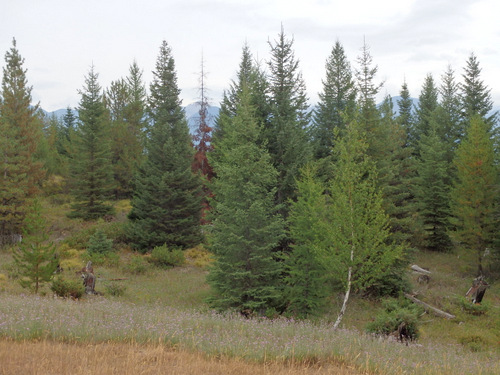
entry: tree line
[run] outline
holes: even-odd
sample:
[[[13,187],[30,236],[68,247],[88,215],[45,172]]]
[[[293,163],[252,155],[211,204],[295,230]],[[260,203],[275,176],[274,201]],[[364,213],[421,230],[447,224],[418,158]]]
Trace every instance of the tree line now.
[[[108,88],[101,88],[95,67],[91,66],[81,90],[77,117],[70,107],[62,119],[41,116],[38,105],[32,105],[31,90],[15,40],[5,55],[0,106],[0,180],[0,235],[3,240],[23,232],[33,202],[50,176],[61,176],[73,200],[69,217],[93,220],[113,215],[113,200],[130,198],[132,207],[126,225],[127,241],[134,250],[144,253],[164,244],[173,249],[184,249],[204,242],[215,256],[207,279],[214,292],[209,303],[219,309],[232,309],[251,314],[286,312],[303,318],[320,313],[335,292],[342,291],[345,297],[338,325],[351,292],[369,295],[395,295],[409,287],[404,273],[413,251],[453,251],[460,247],[474,255],[478,274],[498,275],[500,267],[498,244],[498,147],[497,120],[488,86],[481,80],[480,64],[474,53],[467,59],[460,84],[450,66],[438,82],[427,74],[415,107],[406,82],[402,83],[397,115],[389,95],[380,106],[375,101],[383,85],[377,78],[377,67],[365,42],[352,66],[339,40],[335,42],[325,64],[325,76],[316,109],[310,112],[305,83],[293,47],[294,40],[281,29],[276,39],[269,41],[270,58],[265,64],[255,61],[248,45],[243,46],[240,65],[222,98],[220,112],[213,129],[207,124],[207,102],[202,78],[199,125],[194,137],[190,135],[180,100],[173,54],[168,42],[162,42],[148,91],[136,62],[131,64],[128,76],[112,82]]]

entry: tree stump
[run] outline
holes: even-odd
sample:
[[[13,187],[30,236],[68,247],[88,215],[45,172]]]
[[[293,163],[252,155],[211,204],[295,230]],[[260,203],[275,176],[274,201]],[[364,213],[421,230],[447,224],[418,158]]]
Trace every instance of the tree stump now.
[[[91,261],[88,261],[86,267],[82,268],[82,274],[83,284],[85,287],[85,293],[88,294],[95,294],[95,284],[96,278],[94,274],[94,272]]]
[[[471,287],[468,291],[465,296],[470,299],[473,304],[479,304],[481,303],[484,296],[486,290],[489,286],[482,275],[473,280],[473,283]]]

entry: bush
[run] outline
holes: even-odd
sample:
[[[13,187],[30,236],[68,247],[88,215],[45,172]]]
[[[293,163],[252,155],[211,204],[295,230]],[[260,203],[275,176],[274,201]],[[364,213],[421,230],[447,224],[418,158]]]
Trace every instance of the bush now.
[[[94,224],[88,226],[66,238],[64,242],[70,247],[79,249],[84,248],[88,243],[91,237],[98,231],[100,231],[104,233],[108,239],[110,239],[115,243],[125,242],[125,223],[114,221],[110,222],[106,222],[103,220],[99,220]],[[87,226],[87,223],[83,224]]]
[[[469,349],[469,350],[473,352],[477,352],[482,351],[484,346],[486,342],[485,341],[481,336],[475,335],[471,335],[460,338],[459,342],[465,347]]]
[[[155,247],[152,251],[150,261],[155,265],[162,268],[167,268],[177,266],[183,264],[185,260],[183,251],[179,249],[169,249],[165,243],[164,245]]]
[[[61,277],[58,277],[52,281],[52,284],[50,288],[56,295],[61,297],[68,298],[72,298],[76,299],[81,298],[85,291],[85,289],[82,282],[78,280],[67,280]]]
[[[391,298],[384,301],[383,304],[384,309],[377,315],[374,321],[368,324],[366,328],[367,332],[372,333],[388,335],[398,332],[400,327],[404,327],[405,330],[404,335],[406,339],[414,340],[418,338],[418,319],[422,312],[422,309],[410,301],[403,299],[397,299]]]
[[[464,297],[460,297],[458,301],[458,303],[462,310],[469,314],[477,316],[483,315],[487,313],[491,305],[487,302],[483,302],[480,304],[473,304],[471,301]]]
[[[90,237],[87,248],[87,252],[91,255],[96,254],[100,254],[104,255],[112,251],[112,245],[113,241],[107,238],[106,234],[102,230],[97,230],[94,235]]]
[[[123,267],[124,271],[125,271],[131,274],[138,275],[144,274],[147,272],[148,268],[148,264],[145,259],[141,256],[137,255],[133,255],[128,263]]]
[[[188,262],[196,267],[204,268],[208,266],[212,261],[212,257],[210,252],[203,247],[203,245],[199,245],[189,249],[185,251],[185,257]]]

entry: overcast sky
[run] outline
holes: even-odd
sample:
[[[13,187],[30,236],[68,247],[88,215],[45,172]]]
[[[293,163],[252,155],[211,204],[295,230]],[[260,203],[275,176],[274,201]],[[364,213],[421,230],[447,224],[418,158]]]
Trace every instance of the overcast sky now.
[[[3,55],[12,45],[12,37],[16,38],[18,50],[25,59],[28,82],[33,88],[33,99],[48,111],[78,106],[79,92],[92,63],[98,73],[101,86],[108,87],[111,81],[127,76],[130,64],[135,60],[144,72],[144,79],[149,87],[161,43],[164,39],[172,48],[183,105],[198,100],[198,83],[202,54],[205,62],[206,80],[212,105],[219,105],[223,91],[235,77],[245,41],[257,59],[265,63],[269,58],[269,40],[274,41],[283,25],[286,36],[294,37],[294,51],[307,86],[311,104],[316,103],[325,73],[325,62],[336,40],[341,42],[354,68],[364,39],[370,48],[374,64],[379,66],[378,81],[385,81],[381,95],[397,96],[405,78],[412,96],[418,97],[425,76],[430,72],[438,83],[447,66],[451,65],[460,81],[466,61],[472,52],[477,55],[482,71],[482,78],[491,90],[495,106],[500,106],[500,4],[497,0],[472,1],[465,0],[189,0],[0,0],[0,63],[5,66]]]

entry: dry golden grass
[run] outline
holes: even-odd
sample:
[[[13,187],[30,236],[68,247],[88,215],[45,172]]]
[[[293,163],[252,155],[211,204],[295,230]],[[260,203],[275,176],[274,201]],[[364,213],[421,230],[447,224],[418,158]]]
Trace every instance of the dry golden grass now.
[[[324,364],[281,364],[277,363],[263,364],[249,363],[239,359],[215,358],[209,358],[203,355],[179,351],[160,345],[146,345],[115,343],[85,344],[76,344],[47,341],[31,342],[32,341],[18,342],[0,339],[0,375],[60,375],[64,374],[77,375],[83,374],[104,375],[118,374],[123,375],[149,375],[153,374],[184,375],[205,375],[226,374],[249,375],[269,374],[276,375],[324,375],[328,374],[345,375],[353,375],[368,374],[347,366],[328,363]]]

